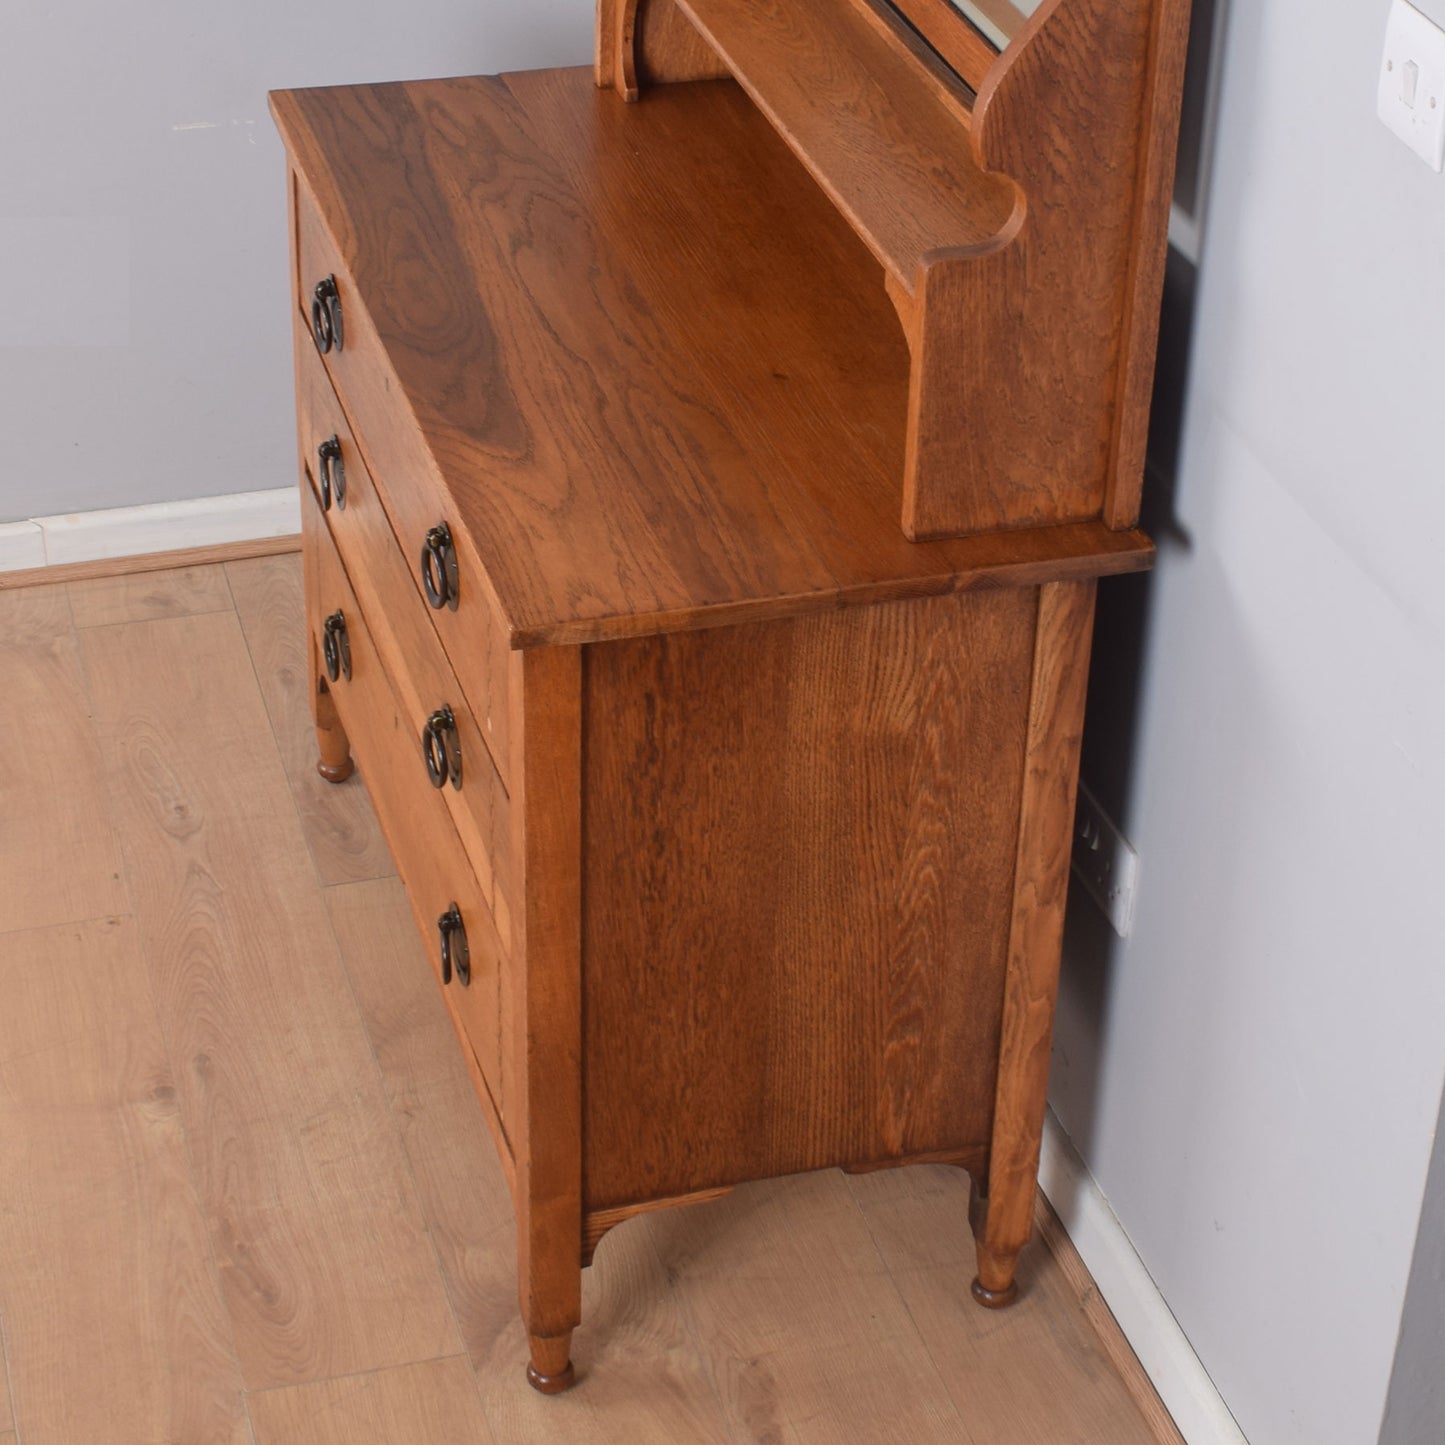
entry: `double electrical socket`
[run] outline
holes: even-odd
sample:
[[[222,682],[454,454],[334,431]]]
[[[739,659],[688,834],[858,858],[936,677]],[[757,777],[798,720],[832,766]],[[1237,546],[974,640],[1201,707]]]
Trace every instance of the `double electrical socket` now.
[[[1386,126],[1438,172],[1445,168],[1445,32],[1405,0],[1392,0],[1380,73],[1377,104],[1379,116]]]
[[[1133,925],[1139,868],[1139,856],[1082,781],[1078,787],[1072,856],[1073,870],[1109,920],[1119,937],[1128,937]]]

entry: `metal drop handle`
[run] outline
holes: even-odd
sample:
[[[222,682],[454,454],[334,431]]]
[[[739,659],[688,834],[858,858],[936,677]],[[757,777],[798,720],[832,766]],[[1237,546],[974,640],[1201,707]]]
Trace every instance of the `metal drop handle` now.
[[[458,905],[453,901],[447,910],[438,919],[441,954],[443,984],[450,984],[454,974],[464,988],[470,985],[469,949],[465,928]]]
[[[435,788],[440,789],[449,781],[454,789],[460,790],[463,776],[461,746],[454,714],[449,706],[444,705],[428,716],[421,733],[423,755],[429,780]]]
[[[346,503],[346,476],[339,437],[334,434],[317,447],[319,481],[324,511],[330,511],[334,499],[337,507],[344,510]]]
[[[317,282],[313,290],[311,305],[312,335],[319,352],[325,354],[333,350],[340,352],[344,345],[344,333],[340,298],[334,273]]]
[[[333,683],[343,676],[348,682],[352,675],[352,664],[349,637],[343,612],[338,609],[324,619],[322,632],[323,652],[327,676]]]
[[[420,557],[423,589],[430,605],[436,610],[445,606],[455,611],[459,601],[459,575],[456,549],[448,524],[442,521],[426,533]]]

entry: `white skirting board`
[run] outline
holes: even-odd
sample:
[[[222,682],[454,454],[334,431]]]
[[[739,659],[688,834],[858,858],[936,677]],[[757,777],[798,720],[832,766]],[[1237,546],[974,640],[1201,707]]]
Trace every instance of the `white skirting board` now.
[[[1246,1439],[1147,1270],[1110,1205],[1051,1109],[1046,1119],[1040,1168],[1040,1185],[1115,1318],[1188,1445],[1249,1445]]]
[[[300,531],[299,493],[295,487],[34,518],[0,526],[0,571],[114,558],[293,535]]]

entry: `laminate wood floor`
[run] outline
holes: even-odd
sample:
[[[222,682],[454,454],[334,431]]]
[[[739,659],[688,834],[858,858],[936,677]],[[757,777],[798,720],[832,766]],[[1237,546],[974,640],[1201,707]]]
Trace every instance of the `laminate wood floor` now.
[[[1053,1220],[1023,1260],[1021,1303],[994,1315],[971,1303],[966,1175],[922,1167],[849,1178],[833,1171],[747,1187],[709,1204],[642,1217],[607,1236],[586,1276],[575,1391],[545,1400],[524,1385],[512,1213],[492,1144],[359,777],[336,788],[316,778],[305,688],[299,557],[275,556],[0,592],[0,1349],[0,1445],[463,1445],[467,1442],[962,1442],[966,1445],[1155,1445],[1180,1439]]]

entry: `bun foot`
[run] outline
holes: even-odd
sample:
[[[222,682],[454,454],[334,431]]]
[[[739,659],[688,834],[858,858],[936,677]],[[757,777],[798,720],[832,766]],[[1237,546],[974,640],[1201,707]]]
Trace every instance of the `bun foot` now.
[[[1012,1280],[1005,1288],[997,1290],[986,1288],[979,1278],[975,1278],[971,1287],[973,1298],[982,1306],[989,1309],[1001,1309],[1012,1305],[1018,1297],[1018,1284]]]
[[[526,1373],[528,1383],[542,1394],[553,1395],[564,1392],[575,1383],[575,1373],[570,1357],[571,1331],[560,1337],[529,1336],[530,1359]]]
[[[544,1374],[539,1372],[533,1364],[528,1364],[526,1372],[527,1383],[544,1395],[557,1395],[567,1390],[575,1384],[575,1370],[570,1360],[559,1374]]]
[[[349,755],[337,763],[328,763],[324,758],[318,761],[317,768],[318,773],[327,781],[333,783],[340,783],[345,781],[354,773],[354,761]]]

